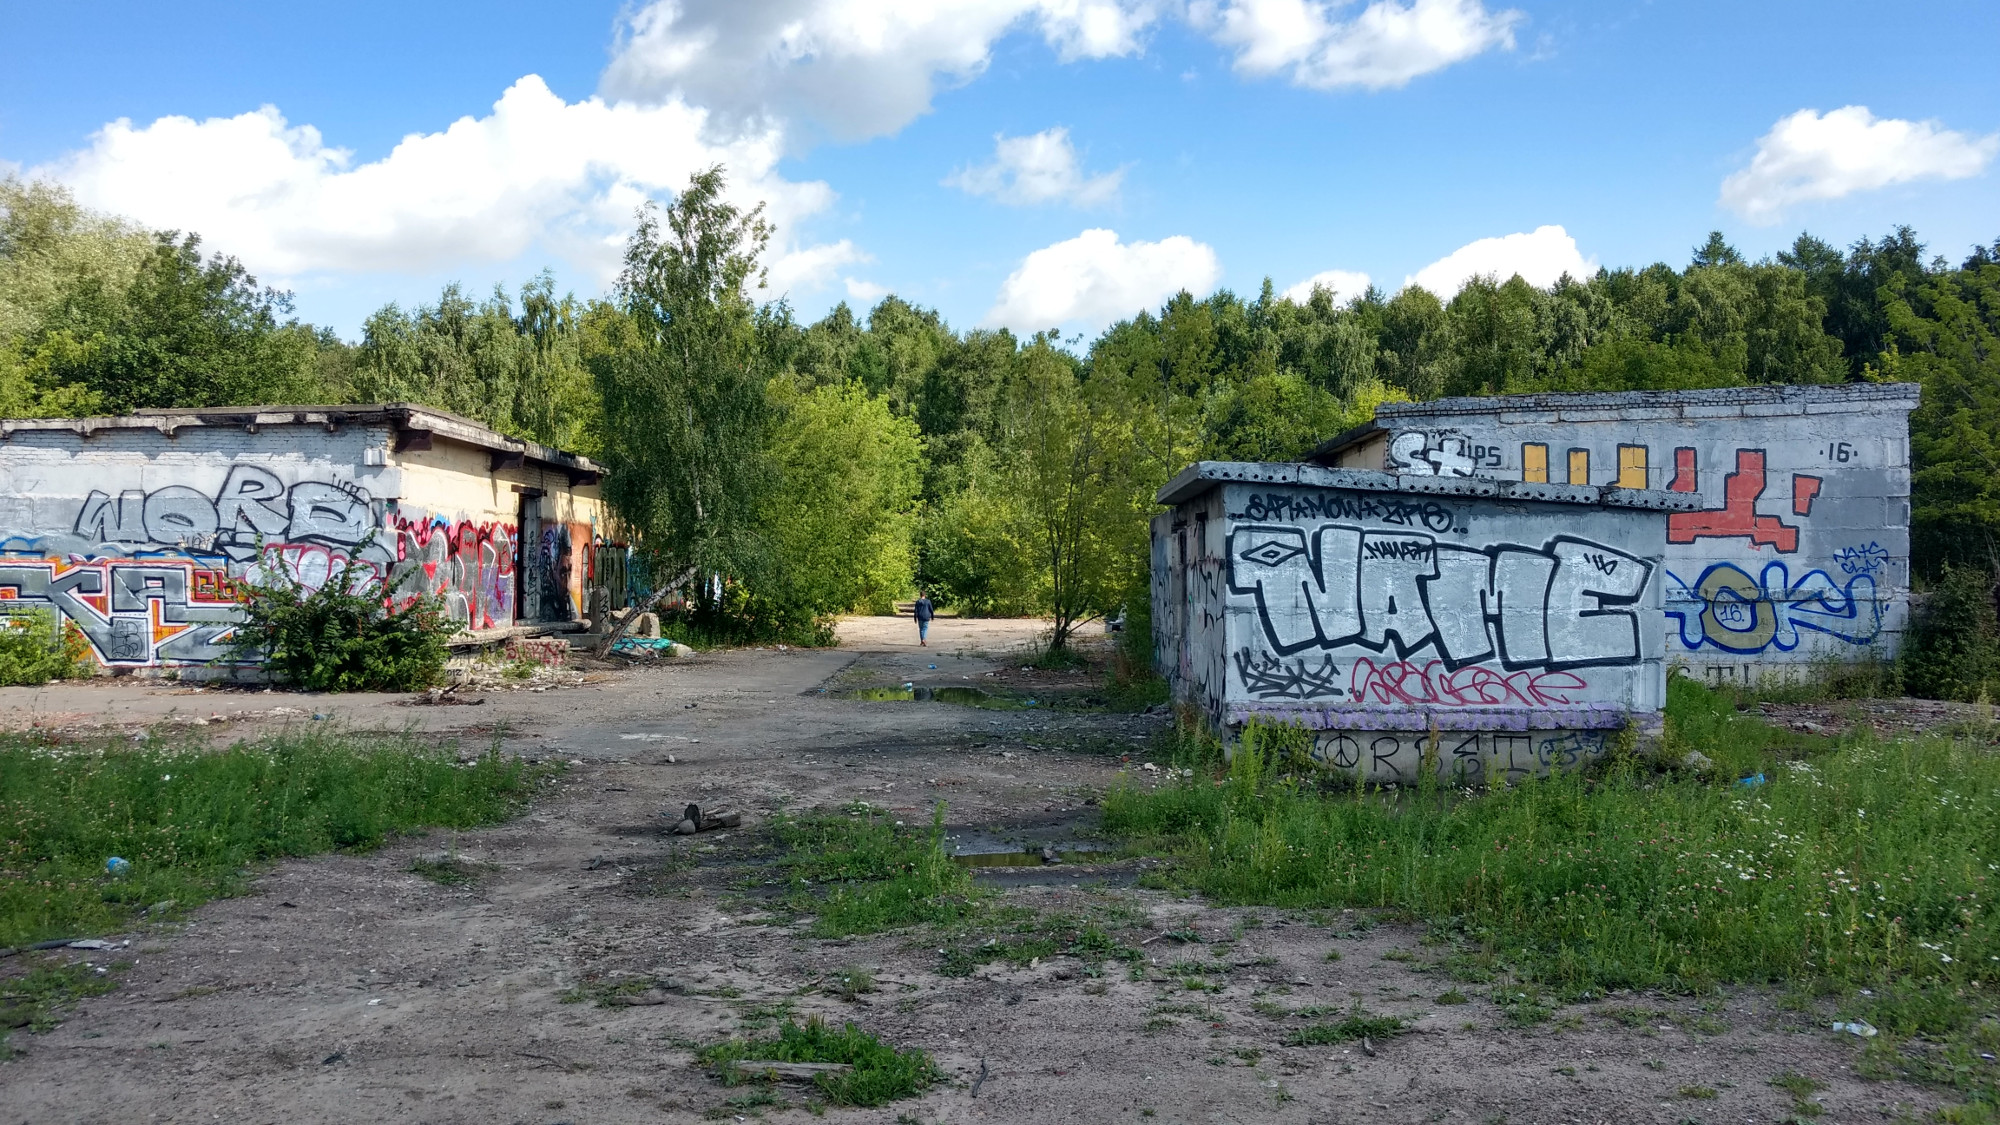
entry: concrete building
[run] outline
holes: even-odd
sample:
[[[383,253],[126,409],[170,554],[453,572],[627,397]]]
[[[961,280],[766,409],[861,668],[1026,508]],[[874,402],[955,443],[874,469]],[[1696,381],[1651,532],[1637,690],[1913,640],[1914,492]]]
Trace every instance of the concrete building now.
[[[369,585],[395,600],[435,594],[475,639],[566,629],[583,613],[595,539],[605,530],[599,466],[579,456],[499,434],[461,417],[420,406],[394,404],[143,411],[132,416],[0,421],[0,607],[11,610],[47,608],[78,627],[107,668],[226,675],[232,627],[240,618],[237,583],[280,569],[315,587],[352,561]]]
[[[1692,391],[1504,396],[1384,405],[1372,423],[1328,441],[1310,459],[1321,465],[1414,474],[1666,490],[1699,497],[1698,510],[1677,512],[1667,518],[1665,622],[1669,658],[1714,681],[1750,681],[1767,674],[1795,675],[1811,661],[1894,657],[1908,615],[1910,491],[1909,413],[1919,404],[1914,384],[1849,384],[1824,386],[1764,386]]]
[[[1296,722],[1315,732],[1316,754],[1329,765],[1378,782],[1415,780],[1429,755],[1446,776],[1500,779],[1571,766],[1604,753],[1617,730],[1657,728],[1665,690],[1663,596],[1666,513],[1695,509],[1696,498],[1667,492],[1336,469],[1300,464],[1201,462],[1162,487],[1152,530],[1154,643],[1176,700],[1198,707],[1216,729],[1231,733],[1253,718]]]

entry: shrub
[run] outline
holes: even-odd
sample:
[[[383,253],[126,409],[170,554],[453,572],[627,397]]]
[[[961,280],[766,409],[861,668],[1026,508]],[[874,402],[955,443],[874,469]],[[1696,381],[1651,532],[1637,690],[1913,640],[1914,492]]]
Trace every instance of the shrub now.
[[[261,661],[274,676],[303,689],[314,691],[412,691],[430,688],[443,680],[449,637],[459,629],[444,616],[442,602],[426,596],[396,609],[388,606],[366,572],[349,561],[315,590],[280,568],[271,568],[269,578],[244,585],[245,621],[237,630],[233,657]]]
[[[60,624],[52,611],[39,609],[22,614],[0,617],[0,686],[33,685],[84,674],[88,668],[89,652],[88,643],[72,625]]]
[[[1979,700],[2000,673],[2000,624],[1996,624],[1990,578],[1981,570],[1947,566],[1912,621],[1900,659],[1903,683],[1912,694],[1928,698],[1968,701]]]

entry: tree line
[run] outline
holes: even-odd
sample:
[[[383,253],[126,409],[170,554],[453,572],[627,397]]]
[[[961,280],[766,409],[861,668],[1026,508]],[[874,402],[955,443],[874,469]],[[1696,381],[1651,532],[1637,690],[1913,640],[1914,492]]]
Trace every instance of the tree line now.
[[[1055,648],[1091,619],[1144,606],[1151,494],[1193,459],[1294,460],[1387,402],[1457,395],[1903,380],[1924,384],[1924,404],[1913,418],[1913,554],[1927,578],[1951,563],[1995,571],[2000,544],[2000,240],[1954,263],[1928,253],[1908,227],[1842,249],[1806,234],[1773,258],[1751,262],[1713,233],[1684,264],[1608,269],[1541,288],[1516,278],[1476,278],[1447,300],[1415,286],[1337,301],[1323,288],[1301,303],[1276,294],[1268,279],[1255,296],[1180,294],[1073,349],[1055,335],[953,329],[936,313],[889,295],[861,316],[844,303],[810,324],[760,289],[769,225],[722,200],[723,171],[710,169],[667,205],[642,210],[615,290],[593,299],[558,294],[548,273],[477,299],[455,284],[413,310],[385,304],[353,343],[295,318],[289,295],[260,285],[234,258],[203,254],[198,235],[151,231],[85,210],[54,185],[0,180],[0,414],[49,416],[240,403],[411,401],[455,411],[500,430],[597,457],[610,467],[606,498],[656,575],[700,573],[695,623],[727,636],[810,640],[836,612],[883,609],[921,584],[939,603],[976,614],[1047,613],[1056,619]]]

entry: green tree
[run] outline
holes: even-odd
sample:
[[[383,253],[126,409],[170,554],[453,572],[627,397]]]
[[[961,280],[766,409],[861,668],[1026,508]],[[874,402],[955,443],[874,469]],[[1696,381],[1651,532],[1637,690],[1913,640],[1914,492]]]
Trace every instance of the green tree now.
[[[663,210],[645,206],[627,248],[618,296],[629,325],[628,345],[594,357],[593,370],[604,407],[605,495],[619,520],[632,531],[662,578],[656,598],[689,575],[707,573],[754,581],[769,560],[757,523],[771,475],[767,450],[771,413],[765,392],[770,373],[758,346],[756,315],[748,287],[762,281],[758,260],[771,234],[760,207],[744,212],[723,200],[724,174],[718,166],[693,175],[686,189]]]
[[[911,529],[921,478],[922,446],[915,423],[893,414],[887,396],[872,396],[857,382],[844,387],[823,386],[801,393],[783,380],[773,380],[773,400],[778,414],[770,449],[775,486],[767,492],[761,518],[773,563],[766,579],[766,595],[814,617],[853,610],[886,612],[912,585]]]

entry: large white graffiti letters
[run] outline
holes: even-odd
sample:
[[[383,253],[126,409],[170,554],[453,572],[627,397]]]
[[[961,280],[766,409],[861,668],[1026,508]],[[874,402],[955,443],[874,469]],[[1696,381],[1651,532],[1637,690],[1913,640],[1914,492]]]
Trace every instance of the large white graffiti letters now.
[[[358,486],[308,480],[287,487],[274,473],[258,465],[233,465],[214,497],[186,485],[168,485],[151,491],[123,490],[115,500],[105,492],[93,489],[81,504],[71,529],[72,549],[103,544],[157,544],[194,551],[222,553],[241,563],[253,559],[259,540],[353,545],[361,542],[375,525],[370,495]]]
[[[1450,669],[1496,659],[1505,668],[1564,668],[1635,663],[1641,656],[1638,615],[1632,609],[1649,581],[1653,564],[1614,548],[1570,536],[1558,536],[1540,548],[1502,544],[1479,548],[1439,542],[1423,532],[1324,524],[1310,530],[1297,525],[1249,525],[1234,528],[1228,543],[1229,587],[1232,594],[1252,596],[1265,640],[1277,654],[1355,646],[1401,659],[1426,648],[1434,649]]]

